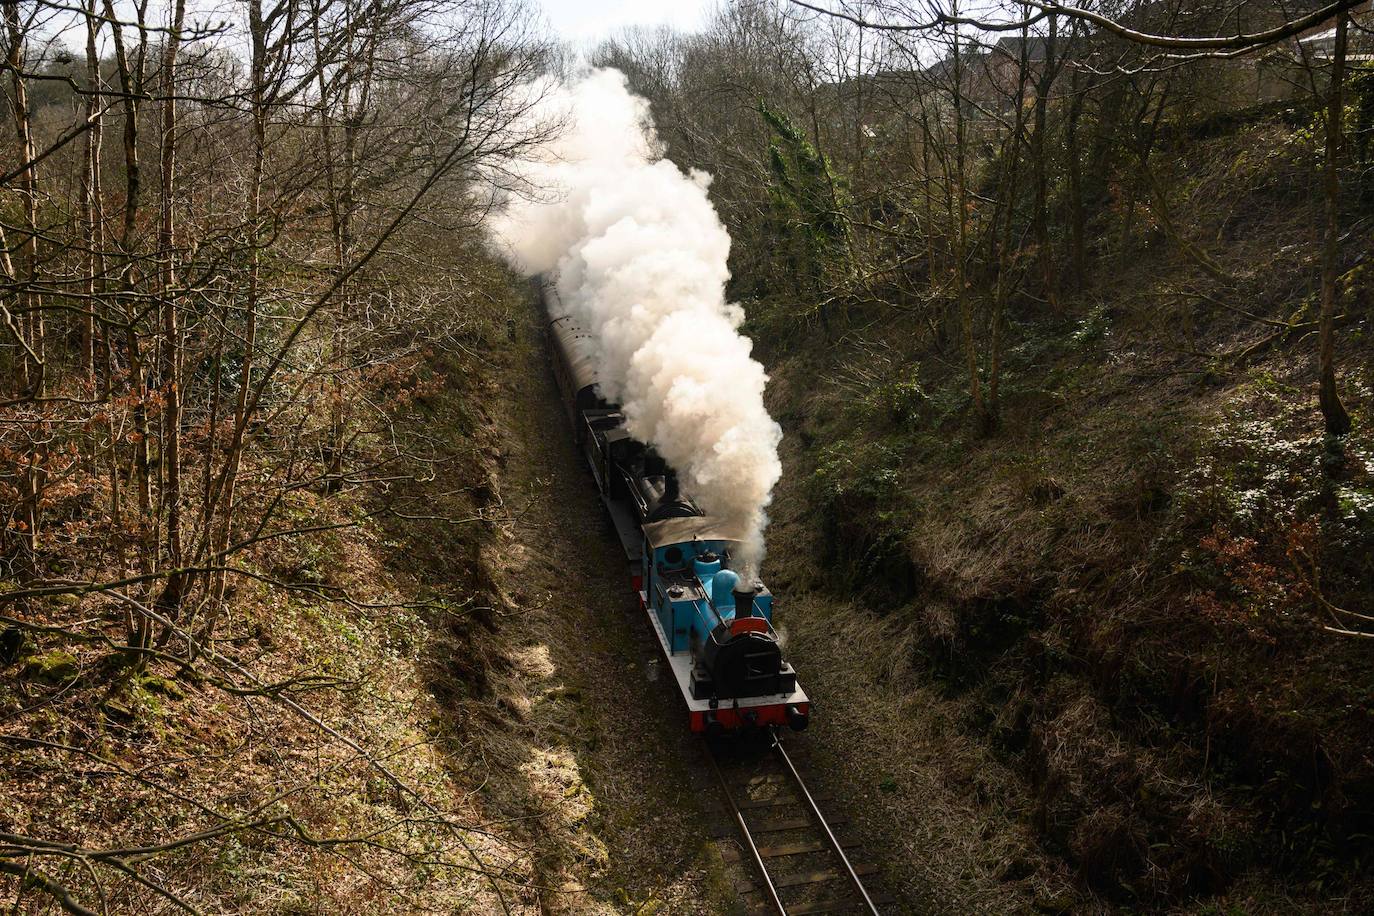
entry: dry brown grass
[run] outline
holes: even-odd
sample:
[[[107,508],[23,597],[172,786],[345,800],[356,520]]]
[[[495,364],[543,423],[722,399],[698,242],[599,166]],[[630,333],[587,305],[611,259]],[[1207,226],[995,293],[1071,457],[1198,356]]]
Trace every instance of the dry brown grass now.
[[[0,818],[9,832],[96,849],[163,842],[237,820],[274,819],[155,856],[138,866],[146,878],[202,912],[339,913],[501,911],[496,897],[479,868],[513,868],[503,889],[518,911],[519,886],[529,879],[521,848],[480,803],[433,731],[437,711],[421,673],[434,641],[419,615],[400,607],[349,609],[249,581],[236,587],[230,618],[216,648],[260,683],[300,682],[283,694],[329,728],[329,732],[268,696],[236,694],[166,662],[153,662],[144,674],[127,674],[105,650],[47,640],[30,648],[40,656],[68,650],[75,660],[75,676],[62,680],[11,679],[3,690],[6,779],[0,794]],[[298,544],[290,551],[261,551],[249,561],[265,571],[299,565],[322,553],[329,558],[328,578],[360,599],[384,602],[415,593],[415,583],[391,569],[383,531],[369,527]],[[116,913],[172,913],[171,899],[100,869],[98,888],[81,868],[43,865],[49,875],[72,886],[87,904]],[[296,508],[318,519],[343,520],[355,507],[347,496],[324,502],[306,496]],[[17,912],[49,912],[53,902],[8,882]],[[118,611],[105,600],[86,599],[53,614],[53,620]],[[462,827],[455,831],[417,803],[420,799]]]
[[[453,691],[445,712],[476,779],[484,806],[506,813],[508,829],[526,845],[537,880],[533,898],[543,913],[715,913],[729,910],[729,892],[700,807],[701,792],[711,792],[691,772],[702,751],[685,727],[680,698],[659,670],[658,651],[631,589],[627,564],[578,453],[547,367],[539,308],[530,302],[519,315],[516,337],[491,353],[494,377],[481,398],[481,423],[490,433],[491,502],[504,508],[474,558],[431,556],[427,563],[470,562],[483,585],[482,602],[492,608],[492,626],[469,633],[477,676],[468,695]]]
[[[880,840],[904,849],[892,859],[920,870],[908,889],[937,909],[1032,907],[1070,900],[1081,912],[1122,905],[1183,912],[1355,912],[1368,836],[1367,726],[1348,698],[1364,696],[1370,662],[1359,646],[1322,634],[1319,604],[1290,570],[1292,526],[1322,506],[1321,444],[1312,402],[1311,340],[1303,332],[1275,336],[1273,322],[1309,321],[1315,272],[1310,152],[1283,124],[1267,123],[1195,142],[1169,177],[1174,225],[1224,265],[1235,280],[1223,288],[1182,257],[1142,211],[1139,244],[1128,259],[1099,249],[1099,274],[1064,322],[1026,317],[1012,330],[1003,424],[994,437],[972,430],[955,361],[895,315],[829,346],[774,355],[770,403],[784,422],[786,478],[775,508],[768,568],[802,676],[819,695],[818,722],[833,721],[843,737],[816,735],[855,786],[876,787],[900,770],[950,822],[994,823],[985,844],[1027,843],[1029,868],[981,868],[978,842],[965,829],[916,823],[915,809],[879,790]],[[1369,564],[1338,545],[1365,542],[1327,517],[1323,564],[1348,608],[1368,597]],[[1367,424],[1369,342],[1356,333],[1343,357],[1343,385]],[[1363,426],[1347,444],[1341,487],[1368,490],[1369,434]],[[892,411],[894,390],[920,383],[914,408]],[[1369,303],[1357,267],[1348,301],[1355,314]],[[1115,238],[1107,217],[1093,231]],[[1232,539],[1210,542],[1219,523]],[[1352,236],[1347,260],[1363,256]],[[905,562],[905,576],[880,575]]]

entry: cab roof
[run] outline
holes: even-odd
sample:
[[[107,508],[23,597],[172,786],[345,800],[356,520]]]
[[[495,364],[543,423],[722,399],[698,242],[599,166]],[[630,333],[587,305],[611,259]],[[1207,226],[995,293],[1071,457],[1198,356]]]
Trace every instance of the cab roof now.
[[[696,539],[704,541],[729,541],[738,542],[744,540],[744,532],[734,525],[730,525],[719,519],[708,516],[692,516],[681,518],[672,518],[657,522],[645,523],[644,528],[645,538],[651,548],[655,549],[673,544],[688,543]]]

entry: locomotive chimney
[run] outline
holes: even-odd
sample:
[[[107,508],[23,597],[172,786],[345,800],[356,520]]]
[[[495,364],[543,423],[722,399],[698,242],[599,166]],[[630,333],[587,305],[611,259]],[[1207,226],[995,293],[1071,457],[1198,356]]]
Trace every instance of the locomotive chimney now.
[[[670,503],[678,501],[680,497],[680,489],[678,479],[676,473],[670,469],[665,472],[665,490],[663,498],[663,502]]]
[[[735,602],[735,612],[737,617],[754,617],[754,600],[756,592],[754,588],[745,584],[742,579],[732,591]]]

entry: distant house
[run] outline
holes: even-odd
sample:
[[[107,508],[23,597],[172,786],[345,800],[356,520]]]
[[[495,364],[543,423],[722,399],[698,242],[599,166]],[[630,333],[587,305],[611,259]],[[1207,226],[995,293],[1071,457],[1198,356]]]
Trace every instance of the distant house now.
[[[1326,77],[1318,74],[1329,62],[1335,50],[1336,27],[1329,21],[1302,32],[1295,38],[1275,46],[1252,58],[1241,59],[1253,69],[1255,83],[1254,102],[1266,102],[1293,99],[1319,90]],[[1374,1],[1351,13],[1352,23],[1347,32],[1347,62],[1352,65],[1369,65],[1374,59]]]
[[[1023,97],[1028,100],[1033,99],[1046,62],[1049,43],[1044,36],[1011,36],[999,38],[991,47],[982,62],[990,92],[982,101],[986,104],[997,104],[1000,114],[1010,114],[1017,92],[1017,81],[1023,78],[1021,66],[1025,65]],[[1065,44],[1061,41],[1058,51],[1062,56]]]
[[[1351,17],[1351,25],[1347,32],[1347,59],[1352,62],[1367,62],[1374,58],[1374,24],[1374,1],[1363,9],[1354,12]],[[1334,54],[1337,29],[1333,24],[1323,24],[1299,36],[1298,43],[1307,54],[1318,59],[1328,59]]]
[[[837,97],[862,96],[865,117],[860,129],[867,138],[879,140],[892,133],[892,127],[918,114],[940,121],[951,117],[955,71],[960,75],[958,87],[965,127],[972,137],[994,138],[1011,119],[1020,79],[1024,78],[1021,94],[1023,104],[1033,104],[1050,45],[1044,35],[1002,35],[978,41],[965,34],[957,61],[952,53],[921,68],[887,69],[833,83],[825,87]],[[1308,96],[1326,82],[1320,72],[1334,49],[1335,28],[1329,20],[1289,40],[1242,56],[1199,61],[1194,66],[1186,92],[1195,113],[1223,112]],[[1065,75],[1078,67],[1088,67],[1088,55],[1096,55],[1102,46],[1090,32],[1081,32],[1074,43],[1061,31],[1056,51],[1058,73],[1055,94],[1065,93]],[[1352,13],[1353,24],[1348,33],[1348,59],[1353,66],[1374,64],[1374,0]],[[1170,13],[1160,0],[1135,4],[1122,22],[1145,31],[1164,31],[1159,21]],[[1180,34],[1219,33],[1216,25],[1199,13],[1172,21],[1170,28]],[[1255,18],[1230,26],[1250,33],[1274,26],[1283,21],[1274,7],[1267,7]],[[1095,65],[1110,67],[1110,60]]]

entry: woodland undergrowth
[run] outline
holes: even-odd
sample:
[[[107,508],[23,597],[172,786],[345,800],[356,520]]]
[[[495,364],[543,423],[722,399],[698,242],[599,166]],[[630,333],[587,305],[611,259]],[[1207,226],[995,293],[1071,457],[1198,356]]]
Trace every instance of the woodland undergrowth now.
[[[1374,832],[1374,772],[1369,759],[1374,653],[1374,376],[1368,331],[1374,292],[1365,276],[1363,234],[1352,232],[1343,250],[1343,381],[1356,425],[1344,438],[1324,435],[1313,395],[1314,201],[1297,191],[1314,166],[1303,114],[1287,111],[1231,120],[1217,130],[1175,139],[1170,201],[1173,229],[1202,240],[1233,280],[1223,285],[1180,251],[1152,213],[1142,218],[1128,254],[1115,249],[1121,212],[1105,209],[1094,217],[1093,271],[1083,289],[1056,312],[1026,297],[1009,313],[1000,426],[989,432],[974,422],[956,344],[879,307],[856,306],[845,325],[804,344],[781,319],[787,304],[756,303],[754,323],[774,367],[774,410],[802,446],[796,491],[821,529],[822,576],[788,565],[783,571],[898,634],[872,648],[871,668],[898,691],[907,676],[934,687],[959,711],[961,733],[1013,766],[1035,801],[1026,817],[1044,849],[1070,863],[1087,889],[1107,900],[1139,906],[1227,898],[1259,905],[1358,898]],[[845,640],[844,615],[833,618],[837,641]],[[1363,191],[1346,200],[1355,221]]]

